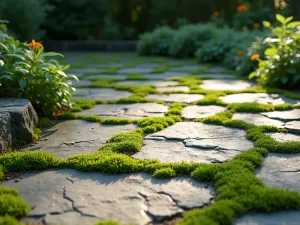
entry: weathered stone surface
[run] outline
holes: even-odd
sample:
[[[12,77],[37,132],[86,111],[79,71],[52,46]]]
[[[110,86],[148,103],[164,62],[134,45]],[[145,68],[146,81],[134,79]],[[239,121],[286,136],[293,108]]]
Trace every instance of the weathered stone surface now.
[[[159,179],[153,179],[149,175],[141,173],[130,175],[125,174],[119,175],[109,175],[98,173],[84,173],[71,170],[57,170],[38,173],[27,173],[21,176],[25,177],[16,184],[13,180],[4,182],[4,185],[18,189],[21,197],[34,207],[29,216],[40,217],[46,225],[63,224],[68,225],[79,224],[84,225],[97,220],[106,220],[111,219],[118,220],[123,223],[146,224],[168,218],[178,214],[187,209],[199,207],[209,203],[213,197],[214,189],[189,178]]]
[[[9,98],[0,98],[0,113],[9,113],[10,117],[12,141],[13,147],[21,145],[32,142],[33,140],[34,129],[38,122],[38,117],[34,109],[29,100],[25,99]]]
[[[236,75],[232,74],[224,74],[214,73],[211,73],[207,74],[200,74],[199,76],[203,79],[207,78],[212,79],[236,79],[237,77]]]
[[[153,116],[164,116],[164,113],[168,111],[168,107],[161,104],[153,103],[138,103],[136,104],[115,104],[101,105],[97,105],[91,109],[82,111],[78,114],[85,115],[96,115],[104,117],[116,117],[134,119]]]
[[[74,94],[73,97],[75,99],[81,98],[85,99],[102,100],[116,100],[121,98],[125,98],[131,95],[131,93],[126,91],[120,91],[112,89],[104,88],[78,88]]]
[[[274,187],[279,188],[292,190],[300,193],[300,166],[299,162],[300,158],[300,154],[278,154],[270,153],[268,157],[265,160],[262,167],[256,171],[256,176],[262,179],[265,184],[270,187]]]
[[[215,90],[234,90],[238,91],[239,90],[243,90],[251,87],[254,86],[254,83],[248,81],[240,80],[204,80],[200,87],[204,89]]]
[[[121,81],[116,83],[116,84],[123,85],[128,85],[144,86],[148,86],[163,87],[174,86],[178,84],[178,82],[174,81],[169,81],[153,80],[140,80],[138,81]]]
[[[253,146],[252,142],[247,140],[245,131],[236,129],[213,125],[208,125],[200,123],[190,122],[181,122],[174,125],[154,134],[149,135],[145,137],[144,144],[141,151],[133,155],[134,158],[143,159],[158,159],[163,162],[180,162],[182,161],[208,163],[223,162],[229,160],[242,151],[245,151]]]
[[[160,94],[162,95],[156,94],[151,94],[146,97],[147,98],[153,100],[159,100],[167,102],[176,102],[191,103],[193,102],[201,99],[205,97],[204,96],[199,94]]]
[[[244,93],[240,94],[235,94],[229,95],[222,97],[220,97],[220,99],[227,103],[231,103],[250,102],[255,102],[263,104],[272,104],[274,105],[279,104],[288,103],[296,105],[300,104],[300,101],[289,99],[283,96],[276,94],[256,93]]]
[[[269,135],[277,141],[281,142],[292,141],[300,141],[300,135],[293,134],[287,133],[266,133]]]
[[[82,153],[94,152],[98,150],[101,145],[106,143],[107,140],[112,136],[121,132],[130,131],[136,128],[136,126],[131,124],[127,125],[112,126],[78,120],[71,120],[67,121],[59,121],[52,127],[48,129],[44,130],[39,141],[36,145],[28,148],[31,150],[41,150],[49,152],[54,154],[60,157],[67,157],[71,155]]]
[[[190,91],[189,87],[185,86],[176,86],[174,87],[162,87],[156,88],[157,91],[162,92],[188,92]]]
[[[242,120],[249,123],[259,126],[266,125],[276,126],[280,128],[283,128],[285,123],[277,120],[271,119],[262,115],[253,113],[235,113],[232,118],[233,119],[238,120]]]
[[[238,219],[234,224],[235,225],[299,225],[300,223],[300,211],[283,211],[285,212],[280,212],[261,214],[250,215],[244,216]]]
[[[188,106],[183,109],[182,114],[183,117],[189,119],[204,118],[210,116],[212,116],[220,112],[225,111],[226,111],[226,108],[224,107],[212,105],[206,106],[198,106],[194,105],[192,106]]]
[[[142,74],[146,74],[150,73],[153,69],[154,68],[140,67],[134,67],[132,68],[124,68],[119,70],[119,73],[135,73]]]
[[[291,121],[300,120],[300,109],[293,109],[295,110],[285,111],[278,111],[272,112],[260,113],[263,115],[269,118],[279,120],[286,122]]]
[[[190,74],[188,73],[179,72],[171,71],[166,71],[168,72],[157,74],[144,74],[144,76],[150,79],[165,79],[173,77],[177,77],[190,76]]]
[[[11,123],[11,119],[9,113],[4,113],[6,112],[1,113],[0,111],[0,153],[4,152],[5,151],[11,146],[12,146],[12,140]]]
[[[86,86],[92,83],[90,82],[92,81],[86,80],[81,80],[77,81],[73,81],[73,83],[72,83],[74,87]]]
[[[92,80],[97,79],[126,79],[127,77],[127,75],[115,74],[101,74],[97,75],[94,75],[86,76],[83,78]]]
[[[286,122],[285,127],[289,132],[297,134],[300,134],[300,121],[292,121],[287,123]]]

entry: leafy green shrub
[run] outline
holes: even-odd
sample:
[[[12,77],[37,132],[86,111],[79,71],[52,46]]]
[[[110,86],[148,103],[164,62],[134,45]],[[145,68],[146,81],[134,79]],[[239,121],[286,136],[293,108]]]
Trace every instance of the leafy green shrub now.
[[[20,222],[16,219],[10,216],[7,216],[7,215],[3,217],[0,216],[0,224],[3,225],[24,225],[24,223]]]
[[[71,79],[79,79],[73,75],[68,76],[62,71],[67,70],[68,66],[63,67],[54,59],[47,60],[48,57],[61,56],[60,54],[51,52],[45,53],[43,47],[40,43],[33,41],[27,45],[29,49],[25,48],[24,44],[16,42],[15,40],[10,37],[6,37],[1,40],[0,47],[1,58],[3,61],[3,66],[0,65],[0,83],[1,87],[0,92],[0,97],[21,97],[29,99],[38,113],[50,116],[59,110],[64,110],[72,107],[71,102],[72,91],[76,90],[72,86]],[[5,33],[5,30],[0,31],[1,32]]]
[[[260,59],[258,54],[254,54],[252,57],[253,60],[257,59],[259,63],[259,68],[248,77],[252,78],[256,78],[259,83],[265,85],[274,85],[282,87],[291,88],[298,87],[300,84],[300,54],[299,56],[300,48],[300,31],[298,28],[300,25],[300,21],[291,22],[293,17],[285,18],[277,13],[276,17],[281,26],[271,28],[270,22],[264,22],[265,27],[272,29],[273,35],[276,38],[269,37],[265,39],[265,42],[268,43],[268,47],[265,51],[266,60]]]
[[[214,37],[216,32],[216,27],[212,24],[202,24],[194,25],[190,24],[192,25],[187,25],[182,27],[177,31],[175,33],[170,47],[169,54],[170,55],[174,57],[183,58],[194,56],[196,50],[198,46],[202,46],[204,42]]]
[[[161,168],[163,169],[159,169],[154,172],[152,176],[155,178],[161,178],[159,179],[166,178],[170,178],[176,176],[176,175],[175,171],[171,168]]]
[[[22,199],[16,196],[7,194],[2,194],[4,195],[0,195],[0,216],[4,216],[9,215],[18,218],[28,215],[28,214],[30,210],[30,206]]]
[[[138,46],[138,53],[141,55],[160,55],[167,56],[173,39],[174,34],[174,30],[168,27],[164,26],[156,29],[152,32],[148,32],[142,35],[141,34],[140,40]]]
[[[18,38],[22,40],[28,40],[36,38],[37,39],[41,38],[44,34],[44,32],[41,28],[41,26],[46,19],[47,13],[52,8],[48,5],[46,0],[28,0],[24,1],[16,0],[0,0],[0,12],[1,18],[9,21],[11,32]]]

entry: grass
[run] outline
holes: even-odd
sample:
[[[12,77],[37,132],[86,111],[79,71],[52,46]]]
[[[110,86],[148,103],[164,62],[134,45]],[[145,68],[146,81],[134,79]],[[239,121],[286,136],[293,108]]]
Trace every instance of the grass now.
[[[130,73],[132,74],[128,74],[126,80],[148,80],[150,79],[140,74],[136,73]]]

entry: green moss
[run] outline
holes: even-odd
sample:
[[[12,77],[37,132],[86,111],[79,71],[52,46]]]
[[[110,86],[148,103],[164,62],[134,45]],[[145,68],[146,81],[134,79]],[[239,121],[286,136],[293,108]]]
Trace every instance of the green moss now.
[[[74,100],[75,106],[73,106],[72,111],[73,112],[80,112],[85,109],[89,109],[93,108],[96,104],[105,104],[106,102],[102,100],[98,100],[82,99],[76,99]]]
[[[182,109],[187,106],[187,104],[181,103],[172,103],[169,105],[169,109],[165,114],[165,116],[181,116],[182,112]]]
[[[82,63],[72,63],[70,67],[70,68],[75,69],[82,69],[87,67],[86,64]]]
[[[150,80],[148,78],[140,74],[136,73],[130,73],[132,74],[128,74],[126,80]]]
[[[276,108],[273,110],[278,111],[283,111],[290,110],[294,109],[294,106],[291,104],[286,103],[284,104],[280,104],[273,106]]]
[[[24,223],[20,222],[16,219],[10,216],[7,215],[5,216],[4,217],[0,216],[0,224],[3,225],[25,225]]]
[[[165,128],[174,124],[179,120],[180,122],[181,120],[179,116],[179,118],[175,116],[176,117],[153,117],[140,119],[136,121],[136,122],[142,130],[146,133],[153,133],[161,130]]]
[[[167,72],[170,68],[168,66],[159,66],[155,68],[149,73],[154,74],[164,73]]]
[[[87,72],[83,74],[86,76],[101,74],[118,74],[118,72],[120,68],[121,67],[110,67],[108,68],[104,69],[106,70],[97,71]]]
[[[42,131],[38,128],[34,128],[33,141],[34,143],[38,141],[39,139],[40,134],[41,136]]]
[[[102,120],[102,124],[107,125],[124,125],[132,123],[133,122],[129,119],[123,118],[107,118]]]
[[[24,216],[28,215],[31,209],[29,205],[22,199],[16,196],[8,194],[2,194],[4,195],[0,195],[0,216],[7,216],[5,215],[11,216],[16,218],[20,218]]]
[[[2,186],[0,186],[0,196],[5,194],[9,195],[18,196],[19,194],[20,193],[16,190],[8,187]]]
[[[38,122],[38,126],[39,128],[43,128],[47,127],[51,125],[51,120],[48,118],[40,118]]]
[[[110,220],[111,221],[98,222],[95,224],[93,225],[121,225],[119,222]]]
[[[161,168],[163,169],[159,169],[154,172],[152,176],[155,178],[163,179],[164,178],[169,178],[174,177],[176,176],[176,172],[171,168]]]
[[[227,106],[227,104],[222,101],[219,97],[218,95],[208,95],[204,96],[204,98],[200,100],[195,103],[197,105],[214,105]]]
[[[263,112],[268,112],[276,110],[274,109],[276,108],[272,105],[268,104],[250,103],[231,103],[233,104],[229,104],[227,108],[231,110],[233,110],[237,112],[256,112],[254,113]]]
[[[167,58],[159,57],[158,58],[154,58],[149,61],[152,63],[165,63],[167,60]]]

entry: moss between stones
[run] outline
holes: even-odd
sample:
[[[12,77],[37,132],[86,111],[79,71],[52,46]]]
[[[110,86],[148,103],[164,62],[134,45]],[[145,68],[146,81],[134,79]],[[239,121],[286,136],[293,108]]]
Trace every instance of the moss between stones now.
[[[128,73],[126,80],[148,80],[150,79],[140,74],[136,73],[130,73],[129,75]]]
[[[153,173],[153,177],[156,178],[162,179],[165,178],[169,178],[174,177],[176,176],[176,172],[171,168],[160,168],[162,169],[158,169]]]
[[[104,69],[106,70],[99,71],[87,72],[83,74],[86,76],[101,74],[118,74],[119,69],[121,69],[121,67],[110,67],[108,68]]]

